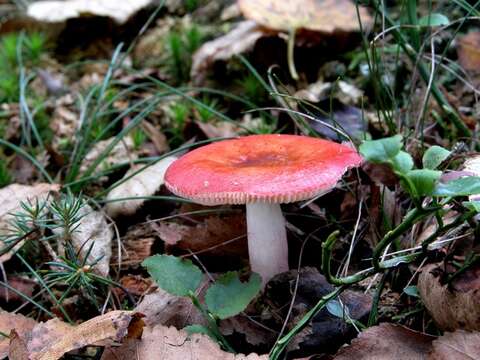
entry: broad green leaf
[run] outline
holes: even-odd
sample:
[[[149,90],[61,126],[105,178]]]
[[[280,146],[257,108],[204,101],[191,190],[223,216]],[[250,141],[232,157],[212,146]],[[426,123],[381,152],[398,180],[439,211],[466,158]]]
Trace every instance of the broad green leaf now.
[[[418,286],[408,286],[403,289],[403,291],[404,293],[412,297],[420,297],[417,287]]]
[[[234,316],[244,310],[250,302],[258,293],[261,287],[261,279],[259,275],[255,273],[252,274],[248,282],[242,283],[239,278],[237,272],[228,272],[218,278],[212,286],[210,286],[206,293],[205,300],[208,310],[221,319],[223,319]]]
[[[423,167],[429,169],[435,169],[446,159],[447,159],[451,152],[445,148],[435,145],[426,150],[422,159]]]
[[[190,292],[194,292],[200,284],[203,276],[201,270],[188,259],[181,259],[173,256],[165,255],[155,255],[144,260],[142,264],[147,270],[159,287],[171,294],[179,296],[187,296]]]
[[[437,182],[441,175],[441,171],[439,171],[428,169],[415,169],[417,170],[412,170],[408,172],[406,176],[408,177],[415,187],[415,191],[417,196],[427,196],[432,194],[435,188]]]
[[[419,19],[418,24],[421,26],[432,26],[430,27],[443,26],[448,25],[450,22],[447,16],[444,15],[439,13],[432,13]]]
[[[480,194],[480,177],[472,176],[465,177],[453,180],[447,183],[438,183],[433,194],[435,196],[443,197],[466,196],[475,195]]]
[[[215,335],[209,328],[202,325],[194,324],[195,325],[190,325],[183,328],[187,333],[188,335],[199,334],[203,334],[208,336],[216,342],[218,341],[217,337]]]
[[[396,136],[375,140],[365,141],[360,145],[359,150],[362,156],[367,160],[374,163],[379,163],[386,162],[396,156],[402,148],[403,144],[401,135],[394,135]]]
[[[414,164],[411,155],[404,151],[400,151],[392,160],[392,166],[394,170],[400,173],[405,174],[412,169]]]

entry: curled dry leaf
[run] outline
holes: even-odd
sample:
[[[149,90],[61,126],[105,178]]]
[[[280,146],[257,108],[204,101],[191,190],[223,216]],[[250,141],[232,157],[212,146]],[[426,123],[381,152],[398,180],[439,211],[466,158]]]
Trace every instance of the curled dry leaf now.
[[[265,35],[265,31],[260,28],[254,21],[245,21],[240,23],[232,30],[228,33],[216,39],[202,45],[199,50],[195,53],[192,60],[191,77],[197,85],[202,84],[206,79],[208,70],[216,61],[227,61],[235,55],[242,54],[252,49],[258,39]]]
[[[386,323],[377,326],[371,327],[361,332],[359,336],[351,342],[351,345],[341,348],[334,357],[334,360],[349,360],[353,359],[360,360],[386,360],[390,359],[401,360],[424,360],[431,347],[431,344],[435,337],[414,331],[402,326]]]
[[[111,256],[111,246],[113,235],[113,231],[108,224],[104,215],[98,211],[94,211],[88,204],[84,204],[79,211],[80,218],[78,226],[72,234],[71,239],[72,245],[79,253],[81,259],[88,255],[87,264],[93,264],[92,268],[94,272],[102,276],[108,276],[109,270],[109,264]],[[57,234],[61,234],[63,231],[60,227],[53,230]]]
[[[96,16],[109,17],[120,23],[124,23],[139,10],[150,4],[153,0],[125,0],[121,1],[111,0],[69,0],[65,1],[44,1],[31,3],[27,9],[27,15],[39,21],[46,22],[62,22],[72,18],[76,18],[87,15],[92,15]]]
[[[46,200],[48,196],[51,192],[57,192],[61,186],[55,184],[39,183],[33,186],[25,185],[13,184],[0,189],[0,235],[7,236],[11,234],[11,227],[10,222],[13,218],[12,214],[22,210],[21,203],[31,202],[33,204],[37,201],[41,202]],[[1,256],[0,257],[0,263],[3,262],[8,261],[13,255],[23,244],[25,240],[19,242],[9,251]]]
[[[193,305],[190,299],[173,295],[159,288],[154,292],[145,296],[135,309],[135,311],[145,315],[144,321],[148,326],[161,325],[174,326],[178,328],[182,328],[188,325],[195,324],[204,324],[205,320],[201,314]]]
[[[126,338],[139,338],[143,328],[143,322],[139,314],[129,311],[123,311],[117,310],[94,318],[77,326],[71,326],[57,319],[51,320],[43,324],[36,325],[32,332],[23,338],[29,353],[29,360],[55,360],[59,359],[67,352],[87,346],[92,345],[108,345],[122,341]]]
[[[442,284],[441,279],[441,274],[443,274],[443,264],[430,264],[424,267],[419,277],[417,286],[423,302],[431,315],[440,329],[451,331],[458,329],[468,330],[472,331],[476,330],[480,330],[480,268],[478,266],[468,270],[457,278],[450,287],[446,284]]]
[[[0,311],[0,331],[4,334],[10,334],[14,329],[18,336],[23,337],[27,334],[30,333],[37,323],[36,321],[32,319],[19,314],[15,314],[4,311]],[[0,339],[0,359],[4,358],[8,355],[9,351],[9,339],[2,336]]]
[[[134,214],[145,202],[145,198],[152,195],[159,190],[164,181],[164,176],[167,169],[177,158],[174,156],[169,156],[162,159],[154,164],[139,171],[145,165],[133,167],[124,177],[125,181],[113,189],[107,196],[107,201],[111,201],[106,206],[106,210],[109,215],[113,217],[121,215],[125,216]],[[127,200],[113,201],[117,199],[125,199]],[[137,197],[139,199],[130,199]]]
[[[270,0],[237,0],[243,14],[246,18],[251,19],[268,28],[282,31],[293,29],[303,29],[327,33],[331,33],[335,31],[340,31],[347,32],[359,30],[359,26],[356,6],[351,0],[298,0],[293,2]],[[371,17],[365,9],[359,7],[359,13],[364,27],[369,27],[373,21]]]
[[[115,145],[94,171],[94,173],[109,169],[114,165],[128,161],[136,160],[137,156],[134,152],[134,144],[131,137],[127,136]],[[97,142],[87,154],[82,162],[80,169],[80,173],[83,173],[96,161],[115,139],[114,137],[109,139]]]
[[[478,359],[480,356],[480,332],[469,332],[461,330],[458,330],[452,333],[447,333],[433,341],[433,348],[428,357],[429,360],[449,360],[453,359],[458,360],[465,360]]]
[[[105,349],[102,360],[129,360],[133,359],[150,360],[224,360],[267,360],[269,356],[265,355],[250,354],[246,355],[229,353],[221,350],[218,344],[205,335],[195,334],[189,337],[186,332],[172,327],[166,327],[159,325],[150,328],[145,328],[141,340],[131,341],[117,348],[110,347]]]

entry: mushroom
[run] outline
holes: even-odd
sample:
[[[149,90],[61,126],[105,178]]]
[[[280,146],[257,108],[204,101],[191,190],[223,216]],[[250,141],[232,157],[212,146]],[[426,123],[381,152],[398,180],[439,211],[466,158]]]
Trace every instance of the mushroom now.
[[[362,159],[353,147],[325,140],[305,136],[287,135],[252,135],[210,144],[191,151],[172,163],[167,170],[165,177],[165,186],[175,194],[204,205],[237,204],[246,204],[249,257],[251,269],[262,277],[263,286],[275,275],[288,270],[288,248],[285,221],[279,204],[294,202],[315,197],[331,189],[348,169],[361,163]]]

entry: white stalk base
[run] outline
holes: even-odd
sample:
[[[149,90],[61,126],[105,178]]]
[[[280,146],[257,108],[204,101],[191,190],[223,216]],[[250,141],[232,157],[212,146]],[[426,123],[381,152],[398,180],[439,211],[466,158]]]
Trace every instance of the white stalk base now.
[[[262,287],[275,275],[289,270],[288,261],[288,246],[286,232],[285,221],[279,204],[252,203],[246,205],[249,256],[251,269],[262,277]]]

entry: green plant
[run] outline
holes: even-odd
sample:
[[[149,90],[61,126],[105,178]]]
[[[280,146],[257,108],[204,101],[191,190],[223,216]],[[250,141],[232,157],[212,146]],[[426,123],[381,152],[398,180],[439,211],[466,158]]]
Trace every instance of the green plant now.
[[[144,260],[143,264],[157,284],[164,290],[174,295],[188,297],[205,318],[208,324],[207,326],[194,325],[186,328],[188,333],[203,333],[209,335],[223,346],[227,351],[235,352],[218,329],[218,320],[228,318],[236,315],[244,310],[260,291],[261,283],[260,277],[254,273],[246,283],[241,282],[237,272],[229,272],[222,275],[207,289],[205,297],[205,304],[201,303],[196,293],[199,289],[203,276],[202,271],[190,261],[167,255],[156,255]]]
[[[392,137],[376,140],[364,141],[359,148],[360,152],[367,162],[389,165],[399,178],[403,188],[410,197],[414,206],[407,213],[400,224],[385,233],[373,250],[371,266],[354,274],[342,277],[333,276],[331,266],[333,249],[339,234],[338,230],[331,233],[322,245],[322,253],[321,270],[329,282],[337,287],[334,291],[326,295],[285,335],[277,341],[270,354],[270,360],[278,360],[292,338],[305,327],[318,312],[350,286],[376,274],[388,272],[402,264],[415,262],[426,257],[430,251],[436,251],[431,246],[438,238],[449,231],[470,220],[477,214],[480,206],[470,200],[459,205],[458,198],[480,193],[480,177],[468,176],[444,183],[439,182],[441,171],[437,170],[450,155],[450,151],[438,146],[433,146],[426,151],[422,159],[423,168],[415,169],[412,156],[403,150],[403,140],[401,136],[397,135]],[[415,225],[429,218],[436,219],[436,230],[430,235],[418,246],[390,255],[386,249],[411,229]],[[452,277],[464,271],[480,260],[480,255],[471,255],[459,266],[457,272]],[[455,218],[446,225],[441,217],[450,206],[455,206],[458,212]],[[375,301],[368,325],[373,325],[376,321],[376,309],[379,302]]]
[[[247,73],[249,74],[236,81],[240,87],[242,94],[246,96],[247,99],[256,104],[260,104],[265,101],[267,97],[267,93],[265,88],[255,75],[251,73]]]
[[[181,28],[177,30],[171,30],[167,37],[166,45],[167,59],[166,63],[168,71],[171,75],[174,82],[179,83],[184,83],[188,81],[190,77],[190,71],[193,53],[197,50],[203,41],[204,37],[198,26],[194,25],[194,24],[187,28]]]
[[[213,121],[214,119],[215,114],[219,112],[219,103],[218,99],[214,98],[210,98],[205,96],[202,101],[202,106],[195,106],[196,113],[198,114],[198,120],[202,122],[206,123],[210,121]]]

